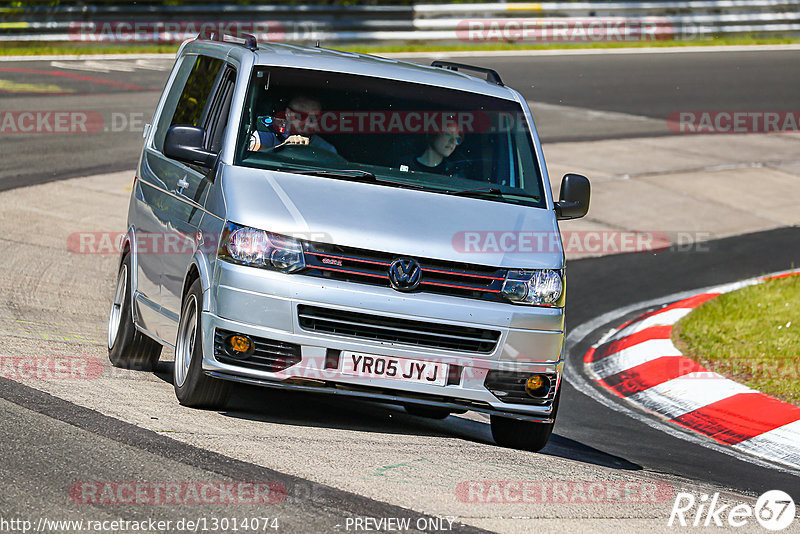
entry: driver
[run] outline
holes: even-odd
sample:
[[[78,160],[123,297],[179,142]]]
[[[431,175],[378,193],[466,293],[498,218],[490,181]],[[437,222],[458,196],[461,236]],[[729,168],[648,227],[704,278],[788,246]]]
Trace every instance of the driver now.
[[[287,144],[300,145],[307,145],[329,151],[338,154],[335,147],[317,134],[306,136],[299,134],[292,134],[292,129],[305,122],[309,115],[320,115],[321,107],[319,100],[303,95],[298,95],[291,99],[284,110],[277,114],[285,116],[283,120],[270,117],[258,117],[259,121],[267,121],[268,131],[258,129],[251,134],[248,150],[253,151],[270,148]]]

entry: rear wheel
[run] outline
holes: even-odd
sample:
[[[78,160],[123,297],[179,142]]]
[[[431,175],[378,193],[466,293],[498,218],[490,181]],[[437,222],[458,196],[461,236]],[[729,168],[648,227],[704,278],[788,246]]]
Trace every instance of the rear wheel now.
[[[108,328],[108,341],[109,359],[114,366],[134,370],[153,371],[156,367],[161,353],[162,347],[159,343],[137,330],[134,324],[131,306],[131,257],[129,252],[124,257],[118,273],[117,285],[111,307]]]
[[[553,431],[554,423],[540,423],[515,419],[491,414],[491,430],[496,444],[504,447],[537,452],[545,447]],[[560,394],[560,389],[555,399],[552,417],[555,419],[559,404]]]
[[[202,360],[203,356],[202,341],[201,312],[202,292],[200,280],[196,279],[185,296],[181,315],[175,352],[175,361],[173,379],[176,396],[182,405],[193,407],[211,409],[219,409],[225,406],[230,393],[230,383],[212,378],[204,374],[202,368]]]

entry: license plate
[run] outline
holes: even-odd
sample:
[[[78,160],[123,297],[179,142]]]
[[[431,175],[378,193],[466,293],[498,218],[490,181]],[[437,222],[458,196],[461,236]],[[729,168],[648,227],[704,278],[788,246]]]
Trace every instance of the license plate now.
[[[448,368],[448,364],[410,359],[343,351],[341,357],[340,372],[345,375],[356,376],[364,378],[373,378],[390,379],[408,382],[429,384],[442,386],[446,384]]]

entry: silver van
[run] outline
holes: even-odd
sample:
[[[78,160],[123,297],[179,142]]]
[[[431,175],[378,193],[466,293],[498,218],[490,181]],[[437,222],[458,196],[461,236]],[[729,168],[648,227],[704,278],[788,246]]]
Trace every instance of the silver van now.
[[[499,445],[539,451],[550,437],[558,408],[564,355],[565,262],[557,220],[581,217],[588,211],[590,187],[585,177],[568,173],[561,182],[561,201],[553,200],[540,143],[527,102],[491,69],[441,61],[425,66],[355,53],[271,43],[257,43],[255,37],[212,34],[182,44],[146,137],[129,204],[128,223],[109,323],[109,357],[114,366],[152,371],[164,345],[175,349],[174,388],[181,405],[221,409],[238,383],[371,400],[403,406],[412,415],[435,418],[472,411],[490,414],[493,436]]]

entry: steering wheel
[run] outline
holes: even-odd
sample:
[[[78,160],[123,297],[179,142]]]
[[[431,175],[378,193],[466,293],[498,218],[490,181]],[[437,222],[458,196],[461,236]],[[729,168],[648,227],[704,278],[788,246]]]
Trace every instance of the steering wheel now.
[[[270,150],[274,152],[276,157],[290,161],[302,160],[311,162],[312,161],[316,164],[324,164],[335,165],[346,164],[347,160],[336,153],[326,149],[310,145],[294,144],[288,143],[280,146],[272,147]]]

